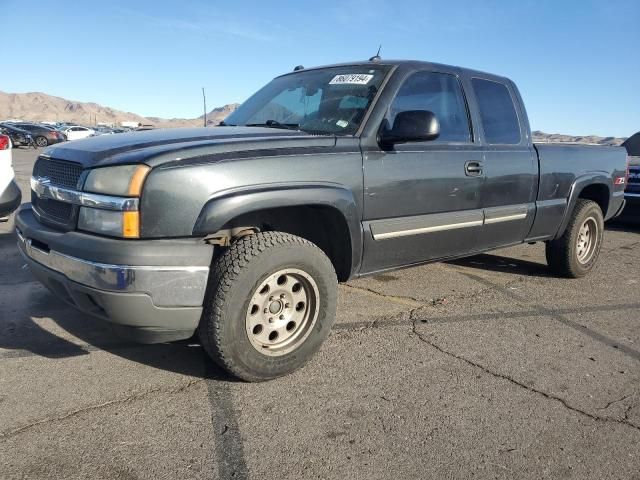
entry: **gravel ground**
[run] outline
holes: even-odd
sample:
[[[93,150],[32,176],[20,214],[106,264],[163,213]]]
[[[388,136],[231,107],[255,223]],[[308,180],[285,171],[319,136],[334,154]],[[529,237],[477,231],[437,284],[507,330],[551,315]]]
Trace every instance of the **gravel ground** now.
[[[72,310],[35,282],[18,255],[12,221],[0,225],[0,478],[168,478],[387,479],[410,478],[511,478],[640,479],[640,304],[638,268],[640,264],[640,228],[618,225],[607,229],[599,266],[589,277],[579,280],[553,279],[546,270],[543,245],[519,246],[453,262],[428,265],[354,281],[340,287],[339,311],[334,331],[319,354],[305,368],[288,377],[261,384],[244,384],[228,378],[207,359],[199,345],[188,342],[150,346],[133,345],[116,337],[104,323]],[[28,180],[35,157],[34,150],[13,150],[17,177],[28,201]]]

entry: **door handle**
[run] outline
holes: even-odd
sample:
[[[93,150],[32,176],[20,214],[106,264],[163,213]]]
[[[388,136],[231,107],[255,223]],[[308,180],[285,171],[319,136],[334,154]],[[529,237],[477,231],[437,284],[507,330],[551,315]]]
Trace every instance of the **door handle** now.
[[[483,172],[483,165],[481,161],[467,161],[465,164],[465,175],[470,176],[478,176],[482,174]]]

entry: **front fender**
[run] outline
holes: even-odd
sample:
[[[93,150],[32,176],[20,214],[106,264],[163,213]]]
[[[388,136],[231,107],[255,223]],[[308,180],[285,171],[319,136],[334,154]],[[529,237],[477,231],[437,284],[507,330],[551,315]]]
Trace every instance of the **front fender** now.
[[[201,211],[195,224],[193,231],[194,236],[204,236],[219,231],[229,222],[238,216],[262,210],[284,207],[307,206],[319,206],[328,207],[338,210],[345,220],[348,227],[351,244],[352,272],[356,271],[361,261],[363,236],[359,213],[353,194],[350,190],[338,184],[313,183],[309,184],[260,185],[220,192],[209,199]]]

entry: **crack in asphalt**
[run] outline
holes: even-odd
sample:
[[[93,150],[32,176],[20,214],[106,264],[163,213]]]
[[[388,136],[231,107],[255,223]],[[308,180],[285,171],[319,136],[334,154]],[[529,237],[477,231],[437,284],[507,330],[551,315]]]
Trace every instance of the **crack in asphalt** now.
[[[98,410],[115,405],[138,401],[156,393],[173,394],[179,393],[197,384],[204,382],[204,379],[194,379],[178,387],[170,388],[160,387],[147,389],[141,392],[137,392],[126,397],[107,401],[102,403],[87,406],[71,411],[59,416],[47,417],[41,419],[19,427],[0,433],[0,440],[5,440],[15,436],[38,426],[54,422],[63,421],[67,419],[86,412]]]
[[[536,389],[517,380],[507,375],[497,372],[491,370],[485,366],[474,361],[452,352],[429,340],[417,330],[417,324],[419,320],[414,317],[414,311],[410,315],[412,323],[412,332],[416,338],[435,349],[441,353],[456,359],[481,370],[486,373],[492,376],[509,382],[528,391],[539,395],[547,399],[557,401],[568,410],[589,418],[595,421],[620,424],[634,429],[640,432],[640,427],[632,423],[628,420],[628,412],[631,410],[628,408],[623,419],[619,419],[607,417],[601,417],[571,405],[562,398],[541,390]]]
[[[521,308],[530,308],[536,311],[540,314],[553,319],[560,323],[588,336],[593,339],[607,346],[612,348],[637,361],[640,361],[640,351],[634,349],[612,339],[596,331],[592,330],[585,326],[573,321],[542,305],[534,304],[530,303],[524,298],[512,291],[505,289],[503,293],[514,300]],[[496,286],[496,284],[480,276],[466,272],[459,272],[469,278],[483,284],[490,286]]]
[[[348,289],[355,290],[365,294],[368,294],[388,300],[396,303],[415,308],[416,307],[424,306],[425,302],[419,300],[413,297],[405,296],[400,296],[385,294],[379,292],[374,289],[367,287],[360,287],[345,283],[340,285]]]
[[[629,404],[626,409],[624,415],[624,419],[628,421],[629,421],[629,415],[630,411],[636,406],[633,404]]]
[[[523,279],[519,278],[508,282],[503,285],[493,285],[476,291],[463,293],[456,293],[424,301],[414,297],[385,294],[371,287],[361,287],[346,283],[340,286],[366,294],[370,294],[377,297],[414,308],[426,306],[434,306],[442,303],[446,303],[449,300],[464,300],[476,298],[488,292],[507,288],[514,284],[521,283]]]
[[[597,410],[605,410],[617,403],[623,402],[625,400],[633,396],[634,395],[626,395],[621,398],[616,400],[613,400],[607,403],[604,407],[596,409]]]
[[[390,325],[406,325],[407,317],[411,321],[413,334],[421,341],[442,353],[479,369],[488,374],[509,382],[528,391],[550,400],[558,402],[566,409],[598,422],[615,423],[640,431],[640,426],[636,425],[629,420],[629,414],[634,405],[629,405],[626,409],[622,419],[595,415],[570,404],[564,399],[547,392],[533,388],[507,375],[493,371],[483,365],[447,350],[424,337],[417,329],[417,319],[414,314],[436,304],[426,304],[410,297],[419,304],[410,310],[402,312],[389,319],[382,320],[378,319],[368,322],[354,322],[350,325],[344,324],[335,325],[334,330],[364,330],[383,327]],[[620,308],[637,308],[639,304],[619,305],[610,307],[602,306],[552,310],[543,306],[524,303],[520,296],[508,290],[509,286],[523,281],[519,279],[499,285],[476,275],[467,272],[457,271],[460,273],[487,286],[487,288],[471,294],[461,295],[456,298],[472,298],[488,291],[499,290],[516,300],[521,307],[533,309],[527,312],[514,312],[511,316],[525,317],[534,315],[551,317],[564,324],[571,327],[632,357],[640,360],[638,352],[615,342],[607,337],[563,317],[560,313],[575,313],[606,310]],[[357,288],[386,299],[399,297],[385,295],[372,289],[365,289]],[[631,396],[627,395],[620,399],[609,402],[605,408],[595,410],[605,410],[614,404],[625,400]],[[494,318],[495,314],[480,314],[472,317]]]
[[[432,317],[425,319],[424,323],[437,324],[457,323],[473,321],[490,320],[495,320],[497,315],[508,316],[505,320],[533,317],[539,317],[547,315],[537,310],[526,310],[510,312],[496,311],[485,313],[473,314],[457,316],[446,316]],[[332,330],[337,332],[342,331],[361,330],[367,328],[383,328],[400,326],[406,323],[406,316],[412,310],[406,310],[389,317],[380,317],[369,321],[347,322],[338,323],[334,325]],[[625,310],[633,310],[640,309],[640,303],[631,303],[629,304],[600,305],[585,307],[579,307],[568,309],[562,309],[550,310],[555,314],[578,314],[582,313],[611,312]],[[430,307],[428,304],[417,308],[424,309]]]

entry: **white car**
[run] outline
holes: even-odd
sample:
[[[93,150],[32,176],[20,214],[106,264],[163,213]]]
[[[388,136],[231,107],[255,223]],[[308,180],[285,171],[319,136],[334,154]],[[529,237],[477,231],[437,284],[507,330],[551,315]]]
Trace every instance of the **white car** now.
[[[8,215],[12,213],[21,203],[21,193],[19,188],[15,182],[14,173],[12,162],[12,144],[11,140],[8,136],[0,134],[0,221],[6,221]]]
[[[68,140],[75,140],[84,138],[95,135],[95,131],[89,128],[80,126],[72,126],[62,131],[67,137]]]

